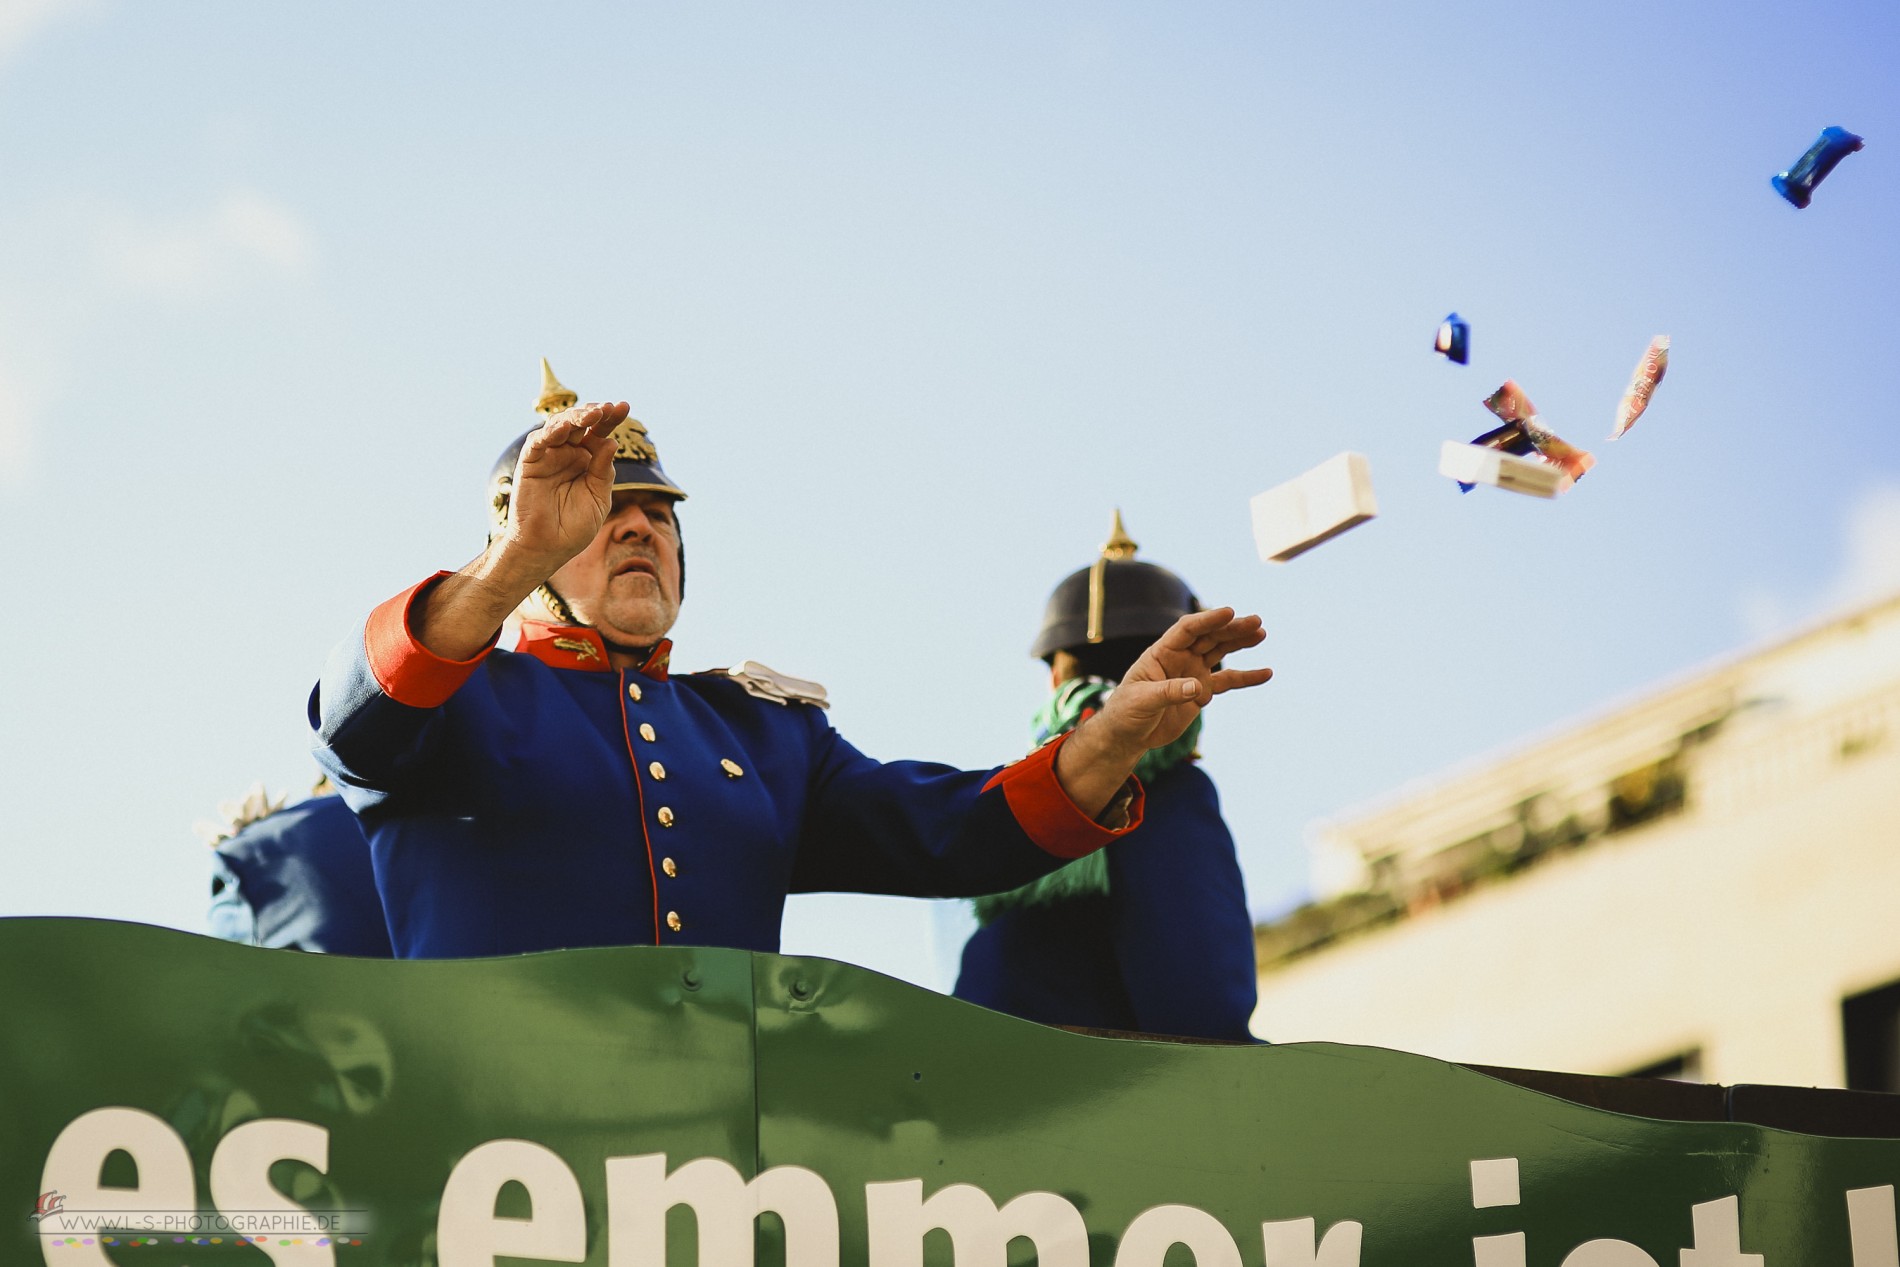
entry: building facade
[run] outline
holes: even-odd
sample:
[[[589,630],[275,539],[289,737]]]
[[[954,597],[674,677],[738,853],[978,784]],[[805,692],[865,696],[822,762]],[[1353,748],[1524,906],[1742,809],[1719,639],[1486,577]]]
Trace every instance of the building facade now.
[[[1274,1041],[1328,1040],[1403,1049],[1465,1062],[1607,1074],[1647,1073],[1712,1081],[1900,1090],[1900,596],[1700,673],[1510,754],[1476,763],[1313,830],[1316,902],[1256,931],[1261,973],[1255,1032]]]

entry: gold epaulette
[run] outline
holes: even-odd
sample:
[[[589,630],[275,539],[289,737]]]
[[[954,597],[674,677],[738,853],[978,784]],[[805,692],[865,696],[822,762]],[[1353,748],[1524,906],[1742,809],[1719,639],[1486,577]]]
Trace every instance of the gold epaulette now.
[[[748,694],[783,705],[798,703],[827,709],[829,703],[826,689],[819,683],[782,674],[756,661],[748,660],[735,667],[705,671],[736,681]]]
[[[241,799],[219,803],[219,820],[194,824],[195,831],[206,844],[214,847],[223,841],[234,837],[246,828],[285,808],[288,797],[280,797],[274,800],[268,794],[263,783],[259,781],[252,786]]]

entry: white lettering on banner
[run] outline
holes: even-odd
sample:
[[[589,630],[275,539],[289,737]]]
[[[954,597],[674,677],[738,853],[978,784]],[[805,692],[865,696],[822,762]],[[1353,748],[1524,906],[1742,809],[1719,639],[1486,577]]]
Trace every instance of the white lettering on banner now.
[[[1656,1260],[1634,1244],[1616,1239],[1595,1239],[1583,1243],[1574,1249],[1563,1259],[1562,1267],[1658,1267]]]
[[[328,1132],[321,1126],[292,1119],[260,1119],[235,1126],[219,1142],[210,1163],[211,1196],[221,1215],[208,1216],[199,1211],[192,1161],[185,1141],[166,1121],[144,1110],[115,1106],[92,1110],[70,1121],[50,1147],[42,1172],[41,1191],[62,1197],[62,1208],[53,1218],[40,1221],[42,1256],[50,1267],[114,1267],[99,1233],[114,1230],[163,1234],[239,1233],[263,1225],[334,1230],[336,1214],[317,1216],[283,1196],[269,1183],[268,1168],[278,1160],[296,1160],[327,1174]],[[333,1247],[315,1243],[328,1236],[311,1235],[288,1244],[257,1244],[278,1267],[334,1267]],[[104,1186],[99,1179],[107,1159],[120,1152],[131,1158],[137,1177],[132,1187]]]
[[[208,1175],[213,1203],[222,1210],[261,1214],[309,1214],[305,1209],[286,1198],[270,1184],[267,1172],[280,1159],[303,1162],[321,1173],[328,1173],[328,1133],[322,1126],[291,1119],[257,1119],[232,1128],[218,1144]],[[267,1240],[257,1245],[277,1267],[334,1267],[334,1247],[316,1243],[320,1238],[300,1238],[287,1246]]]
[[[923,1240],[928,1230],[943,1229],[952,1239],[956,1267],[1007,1267],[1009,1241],[1027,1237],[1035,1246],[1038,1267],[1089,1267],[1086,1223],[1073,1205],[1060,1195],[1046,1192],[1025,1192],[998,1209],[992,1198],[979,1187],[965,1184],[948,1185],[925,1201],[922,1180],[866,1184],[868,1267],[923,1267]]]
[[[1763,1267],[1763,1255],[1742,1253],[1740,1247],[1739,1199],[1736,1195],[1717,1200],[1696,1204],[1691,1210],[1695,1246],[1680,1251],[1680,1267]]]
[[[564,1161],[546,1146],[524,1140],[507,1139],[485,1142],[462,1157],[453,1168],[444,1187],[437,1218],[437,1248],[439,1267],[492,1267],[499,1256],[569,1263],[582,1262],[586,1256],[586,1230],[583,1199],[577,1179]],[[530,1215],[525,1218],[500,1217],[495,1214],[496,1197],[509,1182],[521,1183],[530,1198]]]
[[[331,1238],[349,1211],[313,1210],[291,1201],[269,1182],[272,1165],[291,1160],[328,1175],[329,1137],[323,1126],[284,1117],[239,1123],[219,1140],[208,1166],[212,1215],[199,1208],[190,1148],[167,1121],[143,1109],[108,1105],[78,1115],[61,1130],[46,1153],[33,1214],[46,1267],[116,1267],[100,1232],[173,1236],[297,1227],[303,1239],[253,1240],[275,1267],[336,1267]],[[666,1267],[668,1213],[683,1205],[694,1212],[699,1267],[756,1267],[759,1217],[773,1213],[783,1229],[785,1267],[842,1267],[840,1217],[834,1192],[823,1174],[795,1165],[773,1166],[750,1180],[722,1157],[697,1157],[669,1171],[665,1153],[605,1158],[605,1213],[593,1238],[608,1267]],[[577,1176],[559,1154],[532,1140],[502,1139],[482,1143],[455,1162],[442,1189],[435,1228],[438,1267],[494,1267],[497,1258],[578,1264],[589,1258],[587,1207]],[[978,1185],[951,1183],[925,1199],[923,1179],[865,1183],[867,1267],[923,1267],[926,1239],[935,1230],[948,1235],[954,1267],[1007,1267],[1013,1243],[1027,1240],[1039,1267],[1090,1267],[1088,1226],[1072,1200],[1048,1191],[1023,1192],[1001,1206]],[[1160,1267],[1183,1247],[1196,1267],[1243,1267],[1240,1250],[1222,1219],[1192,1204],[1164,1204],[1144,1209],[1120,1232],[1112,1267]],[[1365,1231],[1361,1221],[1337,1220],[1321,1235],[1311,1217],[1260,1223],[1264,1267],[1360,1267]],[[1900,1267],[1900,1220],[1894,1184],[1846,1190],[1851,1267]],[[1672,1267],[1768,1267],[1766,1255],[1742,1250],[1739,1194],[1691,1205],[1692,1241]],[[1603,1237],[1579,1244],[1561,1258],[1561,1267],[1659,1267],[1651,1253],[1628,1241]],[[1472,1205],[1478,1209],[1515,1205],[1515,1159],[1472,1162]],[[1518,1231],[1471,1238],[1474,1267],[1525,1267],[1526,1233]],[[520,1184],[529,1199],[526,1217],[498,1217],[495,1202],[509,1184]],[[107,1164],[122,1153],[134,1173],[129,1185],[103,1183]]]
[[[784,1267],[837,1267],[840,1261],[838,1213],[830,1185],[816,1172],[797,1166],[771,1167],[748,1182],[730,1162],[710,1157],[690,1161],[668,1175],[665,1154],[609,1158],[606,1162],[609,1244],[608,1267],[665,1267],[668,1257],[665,1215],[676,1205],[691,1207],[697,1224],[698,1260],[701,1267],[751,1267],[755,1262],[755,1219],[767,1211],[779,1216],[785,1235]]]
[[[1520,1200],[1519,1160],[1514,1157],[1474,1159],[1468,1163],[1473,1209],[1517,1206]],[[1526,1236],[1522,1231],[1474,1237],[1472,1241],[1474,1267],[1526,1267]]]
[[[195,1211],[196,1205],[195,1180],[189,1151],[182,1137],[164,1120],[144,1110],[122,1107],[104,1107],[79,1115],[63,1129],[49,1150],[42,1172],[41,1191],[63,1193],[66,1209],[76,1215],[88,1212]],[[41,1235],[42,1255],[49,1267],[115,1267],[102,1244],[59,1244],[56,1258],[53,1241]],[[103,1186],[99,1180],[106,1160],[117,1151],[131,1156],[138,1176],[132,1187]]]
[[[1900,1236],[1896,1232],[1895,1187],[1891,1184],[1882,1186],[1851,1190],[1846,1193],[1850,1230],[1852,1267],[1900,1267]]]
[[[1194,1256],[1195,1267],[1241,1267],[1242,1260],[1237,1246],[1223,1224],[1205,1211],[1190,1205],[1170,1204],[1153,1207],[1137,1215],[1123,1234],[1115,1260],[1115,1267],[1162,1267],[1172,1247],[1185,1245]]]
[[[1526,1260],[1526,1236],[1523,1232],[1473,1237],[1474,1267],[1524,1267]]]
[[[1473,1208],[1486,1208],[1518,1205],[1520,1199],[1519,1160],[1514,1157],[1489,1159],[1473,1159],[1469,1164]]]
[[[1262,1223],[1264,1267],[1359,1267],[1363,1235],[1362,1224],[1352,1221],[1342,1221],[1331,1226],[1315,1247],[1316,1219],[1305,1219]]]

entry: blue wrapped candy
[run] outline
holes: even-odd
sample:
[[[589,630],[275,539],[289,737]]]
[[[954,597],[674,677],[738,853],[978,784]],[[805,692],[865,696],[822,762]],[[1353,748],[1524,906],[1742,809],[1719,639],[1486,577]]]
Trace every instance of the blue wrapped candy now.
[[[1819,138],[1791,168],[1772,178],[1772,183],[1777,192],[1798,209],[1808,207],[1815,187],[1824,180],[1845,156],[1863,148],[1863,139],[1837,126],[1825,128]]]
[[[1439,327],[1435,339],[1434,350],[1456,363],[1463,365],[1468,362],[1469,325],[1453,311]]]

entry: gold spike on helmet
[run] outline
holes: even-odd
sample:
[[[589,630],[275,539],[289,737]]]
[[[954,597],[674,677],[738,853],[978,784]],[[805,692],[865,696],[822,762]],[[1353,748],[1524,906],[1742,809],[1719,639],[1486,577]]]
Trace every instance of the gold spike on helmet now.
[[[1103,544],[1099,557],[1090,568],[1086,632],[1086,640],[1091,644],[1100,644],[1104,639],[1104,617],[1106,593],[1106,573],[1108,561],[1133,559],[1139,548],[1138,544],[1126,533],[1118,507],[1115,508],[1110,538]]]
[[[1057,650],[1080,651],[1085,648],[1134,640],[1141,646],[1162,634],[1182,615],[1201,609],[1197,599],[1182,579],[1168,569],[1135,558],[1139,546],[1126,532],[1118,509],[1114,515],[1111,534],[1092,564],[1065,577],[1050,595],[1041,627],[1030,651],[1033,657],[1048,660]]]
[[[544,356],[541,360],[542,382],[542,391],[535,403],[535,412],[546,417],[578,403],[578,395],[557,380],[548,361]]]

